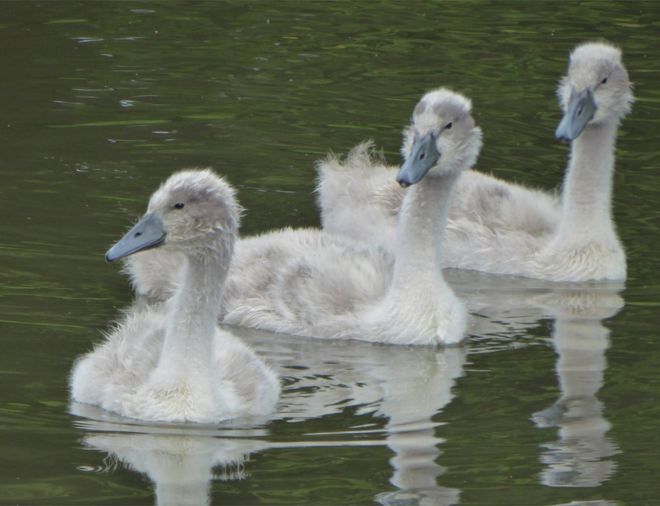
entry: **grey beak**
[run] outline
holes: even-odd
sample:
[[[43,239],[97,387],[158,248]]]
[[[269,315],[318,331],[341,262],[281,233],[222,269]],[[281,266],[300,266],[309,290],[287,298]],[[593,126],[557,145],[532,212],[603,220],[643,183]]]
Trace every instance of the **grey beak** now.
[[[162,221],[159,217],[150,213],[146,213],[139,222],[124,235],[113,247],[108,250],[105,256],[106,262],[111,262],[123,258],[140,251],[156,247],[164,242],[166,235]]]
[[[556,138],[562,141],[569,142],[577,138],[584,129],[588,123],[594,116],[597,109],[592,92],[588,88],[578,93],[573,88],[569,101],[568,108],[555,133]]]
[[[397,176],[396,181],[403,187],[407,187],[420,181],[432,167],[436,165],[441,155],[437,148],[436,140],[436,136],[431,133],[429,133],[420,138],[416,133],[415,135],[410,156],[406,159]]]

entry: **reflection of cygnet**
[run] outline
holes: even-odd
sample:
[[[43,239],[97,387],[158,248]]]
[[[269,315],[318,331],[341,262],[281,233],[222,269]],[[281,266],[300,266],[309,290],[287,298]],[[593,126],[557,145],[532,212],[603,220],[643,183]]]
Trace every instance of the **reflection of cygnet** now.
[[[224,180],[207,170],[178,172],[169,178],[151,197],[147,214],[105,256],[110,262],[145,249],[158,247],[182,255],[182,282],[171,300],[162,306],[138,305],[127,311],[125,317],[107,336],[105,341],[75,363],[71,376],[71,395],[74,401],[96,405],[127,417],[151,421],[186,422],[215,422],[234,417],[269,413],[276,404],[280,389],[278,379],[272,370],[241,340],[217,326],[217,311],[221,301],[239,224],[240,208],[234,196],[234,191]]]
[[[541,457],[541,462],[547,465],[539,477],[542,483],[549,486],[594,487],[604,483],[616,470],[616,463],[608,458],[619,452],[616,444],[606,436],[611,424],[603,417],[603,404],[595,397],[603,384],[603,376],[606,366],[605,353],[609,345],[608,339],[609,331],[602,324],[602,319],[610,317],[617,313],[623,305],[623,300],[618,293],[621,287],[593,286],[583,290],[571,289],[560,290],[546,297],[543,303],[552,308],[556,318],[553,331],[553,344],[558,355],[556,369],[562,395],[554,405],[533,415],[532,419],[539,428],[559,427],[559,440],[542,445],[546,448]]]
[[[446,470],[435,461],[442,453],[438,447],[444,441],[435,435],[438,424],[431,419],[452,401],[454,395],[452,390],[457,379],[462,376],[466,353],[465,349],[449,348],[436,355],[436,362],[419,361],[419,367],[394,368],[391,372],[395,375],[387,380],[384,400],[378,411],[388,416],[387,431],[387,445],[395,454],[390,460],[394,472],[389,482],[400,490],[380,494],[375,498],[380,504],[390,505],[410,504],[436,506],[455,504],[459,502],[460,490],[439,486],[437,480]]]
[[[259,353],[266,354],[286,385],[275,418],[284,418],[290,423],[340,414],[348,410],[360,417],[369,416],[386,420],[383,430],[366,430],[367,441],[361,441],[362,427],[349,430],[350,441],[357,444],[374,443],[387,446],[393,452],[389,461],[392,468],[390,482],[394,490],[378,494],[376,499],[383,504],[400,504],[404,497],[409,505],[415,497],[419,504],[440,505],[457,503],[460,490],[443,487],[437,481],[445,469],[437,462],[444,440],[435,434],[442,423],[442,412],[455,396],[453,390],[457,381],[462,375],[467,352],[466,347],[449,347],[432,350],[418,347],[405,347],[395,350],[390,347],[354,341],[335,341],[301,340],[293,336],[280,335],[275,341],[271,335],[247,329],[236,329],[239,336],[247,340]],[[313,448],[317,442],[310,440],[309,445]]]
[[[179,435],[133,434],[107,434],[101,433],[86,436],[83,441],[86,446],[106,452],[136,471],[147,475],[155,484],[156,503],[160,506],[193,506],[210,504],[209,490],[212,479],[233,480],[246,478],[243,465],[250,452],[257,451],[264,446],[264,442],[239,438],[225,438]]]

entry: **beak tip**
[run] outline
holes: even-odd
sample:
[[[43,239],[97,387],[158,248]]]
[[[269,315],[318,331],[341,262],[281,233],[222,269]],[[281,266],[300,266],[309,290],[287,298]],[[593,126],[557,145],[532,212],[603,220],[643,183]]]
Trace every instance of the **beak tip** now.
[[[569,130],[565,124],[564,119],[562,121],[555,131],[554,135],[556,140],[562,143],[569,144],[573,139]]]
[[[572,132],[568,131],[565,129],[560,128],[556,130],[555,135],[555,139],[561,143],[565,144],[569,144],[574,140],[576,136],[572,135]]]

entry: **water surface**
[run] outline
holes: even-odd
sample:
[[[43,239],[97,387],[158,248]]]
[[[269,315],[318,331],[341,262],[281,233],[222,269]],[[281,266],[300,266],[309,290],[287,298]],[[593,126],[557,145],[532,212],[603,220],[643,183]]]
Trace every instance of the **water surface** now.
[[[653,2],[310,2],[22,2],[0,2],[0,38],[3,48],[0,211],[0,375],[0,504],[148,504],[155,503],[270,504],[654,504],[660,496],[658,345],[660,217],[658,52],[660,5]],[[470,305],[474,323],[466,346],[447,350],[323,342],[235,329],[283,375],[283,398],[272,419],[234,422],[211,427],[145,426],[80,406],[68,406],[67,376],[74,358],[89,349],[132,297],[124,277],[103,262],[103,253],[145,208],[148,195],[174,169],[211,165],[237,187],[246,212],[242,232],[248,234],[282,226],[318,226],[314,197],[314,162],[331,150],[340,154],[367,137],[375,140],[392,163],[397,163],[401,129],[422,92],[443,84],[471,96],[485,143],[478,166],[506,178],[551,190],[560,184],[568,148],[552,141],[559,114],[554,92],[571,47],[583,40],[605,38],[622,46],[637,98],[632,115],[623,123],[618,144],[614,213],[630,261],[627,284],[560,285],[452,271],[447,278]]]

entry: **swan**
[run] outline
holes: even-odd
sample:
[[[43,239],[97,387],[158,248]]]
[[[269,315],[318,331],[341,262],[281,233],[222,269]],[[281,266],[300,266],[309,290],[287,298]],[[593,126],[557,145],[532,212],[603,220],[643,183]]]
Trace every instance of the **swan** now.
[[[481,132],[471,116],[471,101],[462,96],[441,87],[424,95],[414,110],[405,150],[405,161],[396,178],[400,184],[411,186],[404,199],[397,228],[397,243],[394,255],[346,237],[312,229],[286,229],[240,240],[228,278],[221,316],[225,323],[305,336],[324,338],[346,338],[394,344],[455,344],[464,339],[467,321],[467,310],[444,281],[440,265],[443,232],[452,191],[461,173],[475,162],[481,147]]]
[[[233,417],[268,414],[277,402],[280,390],[278,377],[252,350],[236,337],[218,328],[216,319],[239,225],[241,208],[235,198],[233,189],[222,179],[209,170],[184,170],[171,175],[151,197],[147,213],[127,234],[106,253],[106,260],[113,261],[150,248],[159,248],[181,255],[181,282],[170,301],[160,305],[138,305],[127,313],[102,343],[75,362],[70,379],[71,396],[74,401],[95,405],[124,416],[148,421],[213,423]]]
[[[443,266],[559,281],[626,280],[625,254],[616,232],[611,210],[615,139],[619,123],[630,111],[633,98],[630,82],[618,48],[603,42],[589,42],[576,47],[570,55],[567,75],[559,82],[558,95],[564,116],[556,131],[557,138],[571,143],[571,154],[561,197],[501,180],[475,171],[467,171],[458,183],[449,213],[443,258]],[[318,198],[324,230],[341,233],[394,251],[394,232],[405,191],[390,183],[392,169],[364,155],[371,144],[363,144],[354,150],[344,165],[331,158],[319,164]]]

